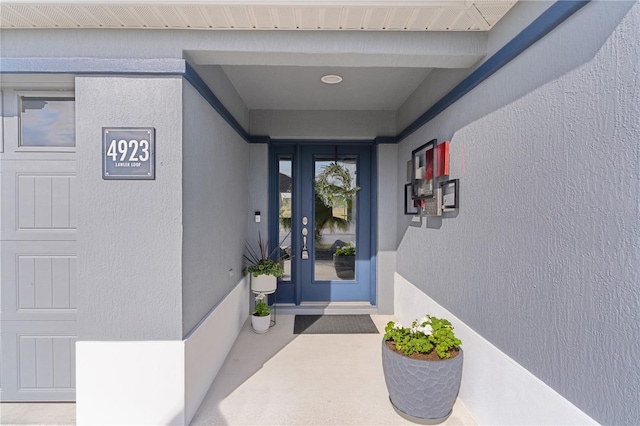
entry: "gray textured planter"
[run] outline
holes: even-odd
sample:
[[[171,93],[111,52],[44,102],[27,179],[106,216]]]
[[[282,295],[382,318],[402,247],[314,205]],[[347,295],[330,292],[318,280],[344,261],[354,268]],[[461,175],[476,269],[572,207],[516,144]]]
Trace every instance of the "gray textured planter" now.
[[[451,359],[438,361],[426,361],[413,359],[399,354],[389,349],[382,339],[382,358],[384,375],[390,398],[391,403],[399,414],[410,421],[423,424],[436,424],[445,421],[450,415],[459,390],[462,376],[463,355],[462,348],[456,357]]]

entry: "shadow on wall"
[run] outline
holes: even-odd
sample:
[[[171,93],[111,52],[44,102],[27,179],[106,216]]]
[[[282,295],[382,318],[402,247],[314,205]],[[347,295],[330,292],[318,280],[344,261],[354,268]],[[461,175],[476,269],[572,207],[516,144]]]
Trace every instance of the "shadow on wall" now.
[[[457,221],[443,221],[441,231],[413,229],[399,220],[398,273],[453,313],[476,332],[597,421],[607,424],[638,424],[637,394],[627,390],[637,388],[637,376],[627,374],[635,361],[622,354],[633,352],[639,332],[623,325],[636,323],[638,309],[637,286],[638,251],[630,250],[638,236],[637,126],[629,125],[637,115],[637,71],[639,2],[591,2],[548,36],[475,89],[402,144],[398,165],[409,159],[412,148],[433,137],[451,140],[453,177],[461,177],[461,214]]]
[[[497,96],[485,97],[481,100],[480,107],[472,111],[468,111],[469,115],[455,115],[455,122],[448,123],[449,131],[445,134],[434,135],[434,137],[450,139],[455,131],[525,96],[536,89],[569,73],[592,61],[626,16],[637,1],[592,1],[551,32],[559,34],[562,41],[561,50],[567,54],[550,58],[549,52],[539,47],[539,42],[532,46],[523,53],[535,54],[536,58],[533,62],[519,63],[519,57],[514,58],[506,67],[523,66],[521,70],[517,71],[521,77],[521,83],[515,88],[510,86],[504,87],[504,91]],[[581,25],[566,25],[573,20],[581,20]],[[499,78],[501,69],[490,78]],[[527,65],[534,62],[539,65],[533,68]],[[595,9],[595,13],[588,10]],[[466,95],[473,95],[473,91]]]
[[[456,107],[455,103],[433,120],[440,120],[437,133],[426,135],[430,138],[437,138],[439,143],[445,140],[453,140],[456,133],[468,125],[514,102],[541,87],[590,62],[597,54],[635,4],[637,1],[618,1],[614,2],[592,1],[568,20],[577,19],[586,19],[579,27],[579,31],[575,31],[576,26],[561,25],[553,31],[568,32],[562,39],[561,50],[571,53],[550,60],[548,52],[541,49],[536,50],[535,44],[528,49],[525,54],[533,52],[536,58],[532,61],[540,65],[534,68],[528,67],[529,60],[521,65],[522,69],[516,70],[517,74],[521,75],[521,83],[516,87],[505,87],[503,92],[495,96],[484,96],[476,101],[470,100],[476,107],[464,110],[464,114],[458,113],[451,113],[450,109]],[[443,219],[431,217],[417,221],[414,216],[400,215],[396,248],[399,248],[408,229],[425,227],[429,229],[440,229]],[[423,138],[415,139],[414,133],[408,139],[400,144],[399,159],[401,165],[411,158],[411,152]],[[461,163],[453,166],[460,173],[464,171],[465,155],[457,158],[453,157],[451,161]],[[431,85],[438,85],[438,73],[434,71],[427,78],[431,80]],[[466,95],[461,101],[468,97],[480,96],[477,88]],[[520,66],[517,57],[505,67]],[[461,199],[464,206],[464,193],[465,183],[461,182]],[[401,166],[399,176],[401,182],[406,180]],[[588,8],[596,8],[596,13],[588,13]],[[493,77],[499,77],[500,70]]]
[[[402,228],[404,228],[404,233],[399,236],[397,247],[399,247],[406,234],[410,228],[420,228],[425,227],[428,229],[441,229],[444,221],[457,218],[459,214],[459,208],[454,211],[443,212],[442,216],[429,216],[409,215],[405,215],[403,220],[404,224]]]

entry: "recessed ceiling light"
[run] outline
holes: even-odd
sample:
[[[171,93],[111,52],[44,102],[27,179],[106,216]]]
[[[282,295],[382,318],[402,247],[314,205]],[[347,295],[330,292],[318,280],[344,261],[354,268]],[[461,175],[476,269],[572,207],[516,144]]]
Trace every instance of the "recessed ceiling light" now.
[[[321,82],[328,84],[337,84],[343,81],[342,77],[338,75],[326,75],[321,78]]]

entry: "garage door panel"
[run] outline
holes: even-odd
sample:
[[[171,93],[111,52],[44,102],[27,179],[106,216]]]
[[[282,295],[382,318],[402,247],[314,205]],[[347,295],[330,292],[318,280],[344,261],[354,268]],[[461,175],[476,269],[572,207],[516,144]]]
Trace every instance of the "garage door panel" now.
[[[69,288],[69,308],[72,309],[77,307],[77,273],[74,272],[77,271],[77,257],[71,256],[70,255],[69,260],[70,275],[69,280],[70,287]]]
[[[17,187],[16,194],[19,207],[17,213],[19,220],[17,230],[41,231],[56,230],[75,230],[75,227],[70,226],[70,211],[71,199],[70,192],[71,182],[75,180],[75,176],[67,174],[43,175],[17,174]]]
[[[35,176],[19,175],[15,175],[17,188],[14,194],[8,191],[4,193],[7,195],[6,201],[8,213],[11,205],[11,195],[15,196],[15,200],[18,207],[15,212],[15,216],[18,220],[18,225],[16,229],[35,229]],[[5,173],[5,179],[9,180],[7,171]]]
[[[64,143],[60,142],[61,129],[70,129],[75,117],[69,103],[74,90],[34,91],[25,86],[24,90],[1,90],[0,94],[4,115],[2,123],[4,151],[0,151],[0,401],[75,401],[75,343],[77,339],[77,289],[76,228],[78,222],[75,143],[69,139],[69,132],[63,131],[65,135]],[[29,108],[29,130],[38,137],[20,141],[21,133],[20,126],[28,122],[21,120],[20,96],[47,100],[42,107]],[[60,106],[63,101],[65,109],[47,110],[53,106]]]
[[[71,277],[76,275],[75,265],[70,264],[72,257],[68,256],[51,257],[51,292],[52,290],[51,308],[58,309],[65,309],[76,308],[76,306],[71,304]]]
[[[36,388],[36,378],[37,360],[36,354],[37,352],[35,339],[24,336],[18,336],[18,343],[17,348],[19,363],[19,368],[17,380],[17,389],[29,389]]]
[[[5,321],[3,325],[3,333],[2,337],[4,381],[2,389],[2,401],[69,401],[75,399],[75,348],[77,330],[75,321],[51,321],[47,322],[33,321]]]
[[[51,273],[53,256],[42,256],[20,255],[19,260],[25,260],[31,263],[34,271],[32,280],[26,281],[19,274],[18,279],[18,284],[20,288],[27,286],[34,288],[34,301],[35,309],[51,309],[53,303],[52,278]],[[22,310],[21,302],[19,299],[19,310]]]
[[[2,228],[4,240],[74,240],[77,227],[75,162],[67,161],[3,161],[2,166],[3,173],[2,180],[3,204]]]
[[[77,261],[75,253],[75,242],[68,241],[56,242],[33,242],[29,241],[17,242],[2,242],[3,249],[2,264],[2,320],[71,320],[76,318]]]
[[[55,389],[51,390],[45,389],[39,390],[41,389],[24,390],[17,392],[10,392],[9,389],[3,389],[0,393],[0,399],[4,402],[75,402],[76,394],[74,389]]]
[[[75,178],[69,180],[69,229],[77,229],[77,218],[78,220],[77,211],[77,205],[78,207],[77,198],[77,181]]]
[[[70,226],[71,218],[71,206],[72,202],[71,197],[71,182],[76,180],[74,176],[65,176],[61,177],[56,177],[51,180],[51,224],[52,228],[61,229],[75,229],[75,226]]]
[[[22,190],[24,178],[29,178],[30,181],[33,176],[34,191],[33,200],[33,211],[34,221],[33,228],[39,230],[52,229],[52,213],[53,181],[64,179],[68,180],[70,176],[62,176],[40,175],[32,176],[19,174],[18,192],[18,196],[21,201],[23,197]],[[21,218],[21,213],[19,210],[18,214]],[[21,224],[20,229],[24,229]]]
[[[35,267],[34,262],[32,257],[23,256],[17,255],[18,271],[16,278],[13,280],[16,284],[18,288],[17,310],[31,309],[35,309]],[[7,294],[5,299],[7,299],[13,295]],[[4,310],[7,312],[11,312],[10,308]],[[7,265],[6,268],[10,268],[12,266]]]
[[[2,364],[2,360],[0,357],[0,395],[2,395],[3,381],[3,374],[2,372],[4,368]],[[2,333],[0,333],[0,355],[4,356],[4,352],[2,352],[3,348],[2,341]],[[5,400],[0,398],[0,400],[4,401]]]
[[[75,364],[70,353],[75,352],[75,346],[76,338],[68,336],[64,338],[56,338],[52,339],[52,366],[55,373],[53,377],[53,388],[71,388],[75,387],[75,374],[71,374],[74,369]]]

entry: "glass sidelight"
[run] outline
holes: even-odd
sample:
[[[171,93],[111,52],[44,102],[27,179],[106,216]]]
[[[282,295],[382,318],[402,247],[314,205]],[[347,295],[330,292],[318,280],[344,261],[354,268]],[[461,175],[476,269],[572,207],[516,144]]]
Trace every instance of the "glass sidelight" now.
[[[283,268],[285,272],[281,279],[283,281],[290,281],[292,272],[291,267],[291,254],[292,249],[291,238],[291,230],[293,214],[292,195],[293,182],[292,175],[292,160],[291,156],[284,156],[279,158],[279,173],[278,177],[279,197],[279,236],[278,241],[280,244],[280,257]]]

